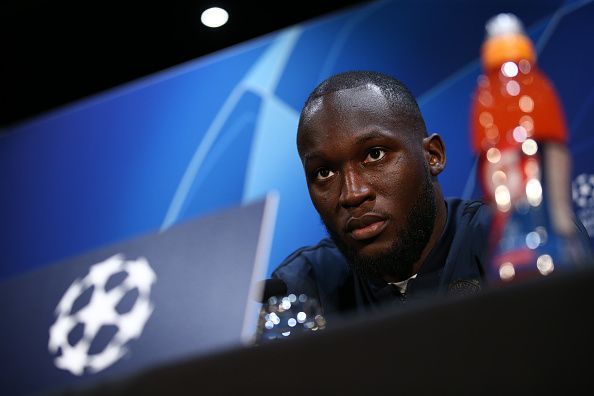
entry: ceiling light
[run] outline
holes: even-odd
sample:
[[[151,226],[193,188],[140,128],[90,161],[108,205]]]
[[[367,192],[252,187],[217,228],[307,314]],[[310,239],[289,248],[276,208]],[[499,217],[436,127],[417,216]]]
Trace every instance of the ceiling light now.
[[[201,16],[201,21],[205,26],[213,28],[219,27],[225,24],[228,20],[229,15],[228,15],[227,11],[221,8],[217,7],[213,7],[204,11]]]

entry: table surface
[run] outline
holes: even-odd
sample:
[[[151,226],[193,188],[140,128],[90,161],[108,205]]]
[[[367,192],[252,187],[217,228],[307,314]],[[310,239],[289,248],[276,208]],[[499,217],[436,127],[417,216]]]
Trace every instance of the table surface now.
[[[442,394],[594,394],[593,352],[594,324],[593,316],[594,268],[486,290],[477,295],[444,299],[397,309],[391,308],[369,316],[354,318],[328,329],[258,346],[228,350],[205,357],[179,362],[83,389],[72,389],[64,393],[69,395],[172,394],[300,394]]]

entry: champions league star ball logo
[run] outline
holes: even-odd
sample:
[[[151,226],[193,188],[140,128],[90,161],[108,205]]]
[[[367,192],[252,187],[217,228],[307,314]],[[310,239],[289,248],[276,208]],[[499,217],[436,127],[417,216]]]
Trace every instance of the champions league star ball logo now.
[[[594,236],[594,175],[584,173],[577,176],[572,183],[572,195],[574,202],[578,208],[577,213],[578,216],[584,225],[590,236]]]
[[[590,207],[594,206],[594,175],[581,174],[576,177],[572,184],[572,191],[573,199],[577,206],[581,208]]]
[[[84,278],[75,280],[65,293],[55,310],[56,320],[50,328],[48,346],[49,352],[56,356],[54,362],[57,367],[68,371],[75,375],[82,375],[87,369],[91,374],[105,369],[113,364],[126,354],[128,342],[140,336],[146,323],[154,310],[149,298],[151,286],[156,280],[156,276],[146,259],[142,257],[135,260],[126,260],[123,255],[114,255],[106,260],[92,265],[88,273]],[[102,328],[116,329],[116,332],[101,350],[92,352],[91,348]],[[124,298],[137,295],[131,308],[122,312],[121,306]],[[124,279],[111,288],[113,279],[121,279],[125,275]],[[85,302],[90,294],[89,302],[78,308],[81,301]],[[79,339],[71,336],[77,329],[79,334]]]

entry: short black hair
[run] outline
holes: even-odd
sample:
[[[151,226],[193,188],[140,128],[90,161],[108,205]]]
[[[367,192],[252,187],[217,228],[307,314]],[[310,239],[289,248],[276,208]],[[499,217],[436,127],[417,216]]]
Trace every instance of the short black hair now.
[[[417,102],[411,91],[400,81],[388,75],[379,72],[355,70],[339,73],[332,76],[322,82],[311,92],[304,105],[300,117],[298,130],[301,130],[302,124],[312,102],[320,97],[333,92],[369,85],[377,86],[384,97],[385,97],[394,113],[398,116],[407,120],[416,132],[423,137],[427,136],[426,126]]]

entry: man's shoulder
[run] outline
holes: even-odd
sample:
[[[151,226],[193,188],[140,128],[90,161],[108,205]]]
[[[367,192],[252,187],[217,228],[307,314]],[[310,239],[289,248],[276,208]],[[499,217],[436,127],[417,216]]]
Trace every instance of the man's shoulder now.
[[[282,279],[287,285],[289,291],[294,292],[308,291],[316,294],[320,293],[327,294],[339,287],[343,284],[349,273],[349,269],[346,260],[332,240],[328,239],[323,239],[317,245],[303,247],[293,252],[282,262],[278,266],[272,273],[272,277]]]
[[[325,238],[316,244],[299,248],[282,261],[273,272],[273,275],[290,272],[292,273],[299,272],[306,272],[321,265],[332,265],[332,263],[337,263],[341,265],[345,263],[344,258],[332,240]]]
[[[456,221],[467,225],[474,226],[489,227],[492,220],[492,210],[489,205],[480,200],[466,200],[459,198],[447,198],[446,201],[448,207],[449,215],[455,217]]]
[[[449,198],[446,200],[448,207],[448,214],[452,235],[449,249],[442,277],[442,283],[450,286],[462,281],[480,282],[484,268],[492,218],[492,210],[489,205],[479,200],[465,200],[457,198]]]

